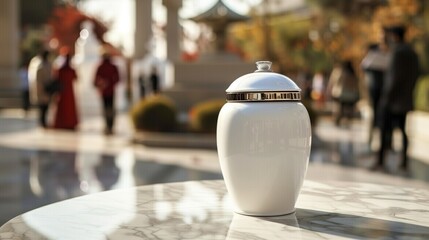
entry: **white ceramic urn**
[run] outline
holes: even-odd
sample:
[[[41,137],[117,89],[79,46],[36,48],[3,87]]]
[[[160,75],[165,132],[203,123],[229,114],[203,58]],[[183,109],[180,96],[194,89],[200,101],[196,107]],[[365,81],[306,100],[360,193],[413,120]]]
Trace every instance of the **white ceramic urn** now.
[[[250,73],[240,77],[233,82],[226,91],[227,95],[227,102],[222,108],[218,117],[217,130],[217,148],[222,172],[227,189],[233,201],[235,212],[247,215],[260,216],[267,216],[282,215],[292,213],[306,174],[309,158],[311,143],[311,126],[308,113],[301,101],[301,90],[293,81],[285,76],[271,71],[271,62],[265,61],[256,62],[258,68],[254,73]]]

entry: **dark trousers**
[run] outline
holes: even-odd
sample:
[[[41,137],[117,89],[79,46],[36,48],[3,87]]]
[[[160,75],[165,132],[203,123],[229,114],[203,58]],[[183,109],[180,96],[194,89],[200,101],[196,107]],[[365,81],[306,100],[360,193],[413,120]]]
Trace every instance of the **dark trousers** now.
[[[112,132],[113,128],[115,115],[114,104],[114,96],[103,96],[103,112],[105,120],[106,127],[106,131]]]
[[[394,127],[398,127],[401,131],[402,135],[402,163],[401,168],[407,168],[408,161],[407,158],[408,139],[405,131],[405,127],[406,117],[407,113],[393,113],[389,110],[384,110],[381,116],[381,147],[379,151],[378,158],[378,165],[383,165],[384,163],[385,154],[387,150],[391,149],[392,141],[392,136]]]
[[[380,114],[378,110],[380,102],[381,93],[382,91],[382,87],[380,86],[373,86],[369,91],[371,99],[372,108],[373,112],[373,119],[372,126],[375,127],[379,127],[381,123],[380,122],[379,117],[380,119]]]
[[[159,94],[159,85],[158,78],[156,78],[152,77],[151,80],[152,87],[153,93],[157,94],[158,92]]]
[[[384,73],[383,71],[373,70],[369,70],[367,71],[369,78],[369,91],[371,103],[373,111],[373,127],[379,127],[381,123],[380,122],[379,117],[380,119],[380,114],[378,110],[379,108],[380,100],[382,92],[383,86]]]
[[[23,90],[22,93],[22,106],[23,110],[28,111],[30,107],[30,101],[29,90]]]
[[[47,120],[46,120],[48,109],[48,104],[39,104],[39,120],[40,126],[43,126],[41,127],[46,128],[47,126]]]
[[[337,116],[336,114],[335,121],[336,125],[339,125],[341,121],[342,118],[352,119],[354,114],[355,106],[356,103],[354,102],[339,102],[340,108],[338,114]]]
[[[139,81],[140,91],[140,95],[141,99],[145,98],[145,91],[146,93],[145,86],[145,82],[143,77],[141,75],[138,80]]]

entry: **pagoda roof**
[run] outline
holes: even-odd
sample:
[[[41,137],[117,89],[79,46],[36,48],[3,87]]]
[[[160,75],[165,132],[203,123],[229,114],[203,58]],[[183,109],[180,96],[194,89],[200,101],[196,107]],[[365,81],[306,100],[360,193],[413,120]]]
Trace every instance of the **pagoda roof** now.
[[[220,21],[220,20],[228,22],[235,22],[248,20],[249,18],[248,16],[242,15],[234,11],[224,4],[222,0],[218,0],[215,5],[206,11],[194,17],[188,18],[196,22],[208,23],[212,23]]]

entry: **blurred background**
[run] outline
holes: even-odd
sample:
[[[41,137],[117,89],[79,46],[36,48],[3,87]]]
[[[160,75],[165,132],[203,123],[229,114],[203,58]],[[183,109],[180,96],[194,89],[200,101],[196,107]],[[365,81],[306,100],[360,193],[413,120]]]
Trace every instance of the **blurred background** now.
[[[273,70],[290,78],[302,89],[302,102],[307,108],[312,122],[313,140],[307,179],[319,181],[358,181],[429,189],[429,171],[429,14],[429,2],[422,0],[222,0],[199,1],[190,0],[1,0],[0,5],[0,175],[0,225],[19,214],[53,202],[101,191],[150,184],[194,180],[223,179],[217,159],[215,131],[218,113],[225,102],[225,89],[238,77],[254,71],[258,60],[273,61]],[[388,122],[385,113],[391,102],[384,102],[392,70],[391,63],[399,43],[392,40],[389,29],[399,26],[406,29],[403,40],[418,57],[418,71],[406,73],[405,86],[397,94],[411,97],[400,101],[414,107],[400,113],[407,117],[405,124],[393,124],[386,142],[382,141]],[[115,68],[106,76],[116,76],[118,82],[112,83],[111,94],[106,94],[96,79],[101,78],[100,65],[107,61]],[[40,84],[44,70],[46,81],[61,81],[60,88],[52,91]],[[351,93],[344,101],[337,91]],[[378,164],[381,151],[384,155],[384,163]],[[42,102],[41,91],[46,93],[46,101]],[[416,80],[411,76],[418,72]],[[408,164],[403,166],[404,158]]]

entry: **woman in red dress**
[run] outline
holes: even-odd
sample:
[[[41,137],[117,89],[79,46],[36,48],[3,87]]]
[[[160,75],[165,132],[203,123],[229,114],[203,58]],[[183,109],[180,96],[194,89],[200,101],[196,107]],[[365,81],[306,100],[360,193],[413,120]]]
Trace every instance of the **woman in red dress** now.
[[[78,123],[77,109],[74,94],[74,89],[73,84],[77,77],[75,70],[70,66],[71,56],[67,53],[64,65],[60,67],[57,73],[58,81],[60,81],[60,88],[57,95],[57,109],[54,122],[54,128],[64,129],[75,130]]]

